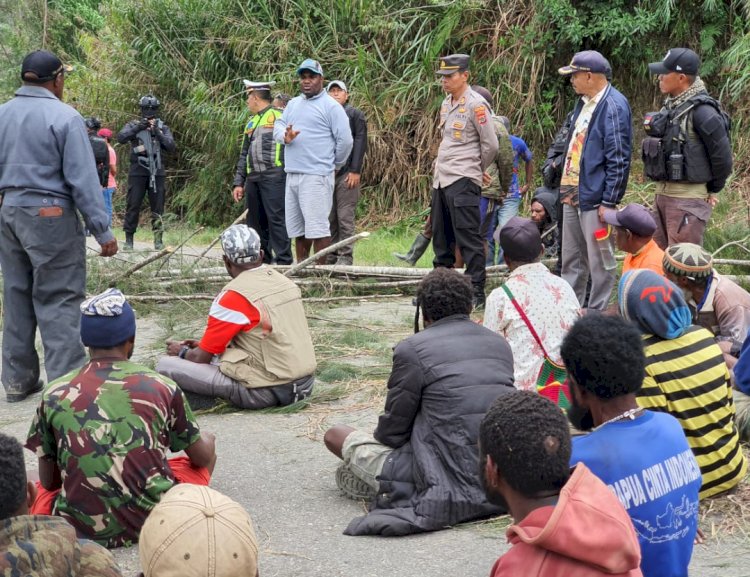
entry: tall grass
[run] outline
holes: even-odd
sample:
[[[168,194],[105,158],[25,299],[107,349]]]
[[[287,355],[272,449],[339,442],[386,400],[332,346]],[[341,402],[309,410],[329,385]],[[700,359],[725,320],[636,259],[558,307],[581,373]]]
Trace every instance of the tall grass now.
[[[473,55],[472,80],[491,89],[497,111],[510,117],[514,132],[523,136],[540,158],[574,97],[568,85],[556,72],[577,50],[595,48],[608,55],[613,67],[613,81],[630,99],[637,125],[642,113],[659,105],[661,97],[645,65],[661,57],[669,46],[689,45],[703,54],[703,73],[713,93],[720,93],[735,119],[734,143],[738,158],[736,184],[747,174],[750,139],[744,135],[750,113],[747,88],[750,81],[750,0],[531,0],[149,0],[60,0],[48,3],[55,19],[62,19],[72,5],[81,5],[83,23],[73,45],[83,54],[82,63],[68,81],[69,98],[84,114],[95,113],[116,130],[137,113],[137,98],[151,91],[163,102],[163,116],[177,136],[178,152],[169,164],[170,210],[193,221],[216,225],[227,222],[235,210],[229,192],[243,125],[247,117],[240,79],[276,79],[278,90],[297,94],[295,68],[305,56],[320,59],[328,78],[344,78],[351,90],[351,103],[365,111],[370,126],[370,146],[363,177],[367,220],[396,220],[428,202],[431,166],[438,142],[437,111],[443,95],[434,73],[438,55],[461,51]],[[98,4],[102,24],[92,33],[90,8]]]

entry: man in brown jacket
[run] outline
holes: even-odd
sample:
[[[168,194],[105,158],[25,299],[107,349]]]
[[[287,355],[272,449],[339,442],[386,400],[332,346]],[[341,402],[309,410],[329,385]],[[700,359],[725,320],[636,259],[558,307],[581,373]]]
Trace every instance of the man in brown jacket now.
[[[175,381],[186,393],[192,404],[198,400],[193,395],[224,398],[240,408],[255,409],[292,404],[309,396],[312,392],[316,363],[314,350],[298,287],[290,280],[263,263],[263,253],[257,231],[239,223],[228,228],[221,235],[224,265],[232,279],[212,302],[206,330],[200,340],[167,341],[167,355],[157,363],[156,370]]]

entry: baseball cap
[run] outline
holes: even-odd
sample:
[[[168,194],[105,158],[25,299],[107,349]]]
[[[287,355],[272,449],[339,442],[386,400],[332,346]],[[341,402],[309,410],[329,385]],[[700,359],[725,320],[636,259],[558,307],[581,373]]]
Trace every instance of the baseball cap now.
[[[233,577],[239,575],[256,576],[258,564],[258,545],[250,516],[243,507],[228,497],[208,487],[189,484],[177,484],[165,493],[146,519],[139,538],[139,557],[145,577]]]
[[[103,138],[111,138],[113,134],[111,130],[107,128],[102,128],[98,131],[97,135]]]
[[[695,279],[709,277],[712,273],[712,255],[700,246],[692,243],[678,243],[667,248],[664,255],[662,264],[665,272],[669,272],[677,276],[689,277]]]
[[[490,108],[493,109],[493,99],[492,95],[487,88],[480,85],[472,85],[470,88],[482,97]]]
[[[92,117],[86,118],[84,122],[87,128],[93,130],[99,130],[101,127],[101,121],[97,117],[93,116]]]
[[[223,251],[227,258],[234,264],[250,264],[259,260],[261,247],[260,238],[257,232],[253,229],[243,224],[235,224],[225,230],[220,236]]]
[[[322,67],[319,62],[313,59],[309,58],[303,61],[300,65],[297,70],[298,75],[306,70],[319,75],[323,76],[323,71]]]
[[[650,237],[656,232],[656,223],[652,215],[648,209],[640,204],[636,203],[632,203],[618,211],[612,210],[608,210],[604,212],[604,221],[611,225],[624,228],[641,237]]]
[[[37,50],[26,55],[22,63],[21,73],[21,77],[23,81],[35,83],[43,83],[52,80],[62,73],[71,71],[73,67],[64,65],[58,57],[50,52],[43,50]],[[28,77],[26,75],[34,75]]]
[[[241,80],[248,92],[255,90],[267,90],[274,86],[276,83],[275,81],[261,82],[252,81],[245,79]]]
[[[343,81],[339,80],[334,80],[330,82],[329,83],[326,88],[326,92],[331,91],[329,90],[333,87],[337,87],[346,92],[348,92],[348,90],[346,85]]]
[[[695,52],[687,48],[671,48],[664,57],[662,61],[648,64],[649,72],[656,75],[663,74],[667,74],[671,72],[677,72],[689,75],[697,75],[700,65],[700,59]]]
[[[588,72],[604,74],[608,76],[611,75],[611,67],[608,61],[602,54],[597,51],[591,50],[576,53],[573,57],[569,65],[559,68],[558,73],[563,76],[570,75],[576,72]]]
[[[542,242],[540,232],[538,226],[530,219],[514,216],[502,227],[499,233],[499,239],[500,245],[504,253],[509,259],[519,262],[533,262],[539,258],[542,252]]]
[[[469,69],[470,60],[470,56],[465,54],[453,54],[439,58],[439,68],[435,73],[439,75],[450,75],[456,72],[462,72]]]

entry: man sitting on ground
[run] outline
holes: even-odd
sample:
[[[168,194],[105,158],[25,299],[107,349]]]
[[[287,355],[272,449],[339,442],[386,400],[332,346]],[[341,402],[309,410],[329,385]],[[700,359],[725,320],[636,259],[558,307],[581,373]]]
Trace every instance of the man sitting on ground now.
[[[559,228],[558,224],[559,202],[559,189],[551,189],[543,186],[536,189],[530,205],[530,218],[538,226],[544,248],[544,258],[557,258],[559,250]],[[559,269],[554,273],[559,276]]]
[[[643,205],[632,203],[619,210],[609,210],[604,212],[603,221],[615,227],[615,243],[617,248],[627,254],[625,258],[622,270],[623,273],[634,269],[649,269],[663,276],[662,261],[664,252],[653,239],[657,226],[652,214]]]
[[[587,430],[586,420],[596,428],[589,435],[574,437],[571,464],[583,463],[598,477],[613,490],[632,519],[641,547],[643,577],[687,577],[697,527],[701,473],[679,422],[669,414],[644,410],[636,403],[636,393],[641,387],[645,373],[645,359],[640,331],[632,324],[617,316],[591,315],[579,320],[564,339],[561,352],[567,370],[573,408],[567,414],[577,429]]]
[[[425,330],[403,340],[395,347],[384,412],[372,436],[345,425],[337,425],[327,431],[324,439],[328,449],[344,461],[335,474],[338,487],[352,498],[374,499],[368,515],[352,520],[345,532],[349,535],[378,534],[392,536],[442,529],[458,523],[498,513],[498,509],[487,503],[478,481],[470,473],[477,464],[476,446],[479,420],[494,399],[513,390],[513,362],[510,348],[504,339],[472,321],[472,286],[468,278],[450,269],[437,268],[424,277],[417,291],[417,306],[422,308]]]
[[[515,216],[510,219],[500,231],[499,236],[500,247],[510,271],[510,275],[504,285],[492,291],[487,300],[483,326],[506,337],[513,353],[515,385],[517,389],[534,391],[537,387],[537,381],[545,356],[560,364],[559,348],[564,336],[579,316],[580,310],[578,299],[569,284],[564,280],[552,274],[546,266],[539,261],[544,251],[538,226],[530,220]]]
[[[497,399],[481,422],[479,444],[481,481],[490,502],[509,510],[515,522],[505,532],[512,547],[493,565],[491,577],[540,577],[563,576],[588,577],[613,576],[641,577],[639,566],[641,558],[638,542],[630,520],[614,493],[581,462],[570,472],[569,465],[571,450],[570,432],[563,412],[550,401],[539,395],[526,391],[514,391]]]
[[[82,303],[81,340],[88,347],[91,360],[81,369],[65,375],[47,387],[29,432],[26,447],[38,455],[41,487],[31,513],[60,515],[71,523],[80,534],[110,548],[136,542],[142,524],[161,496],[177,482],[208,484],[216,460],[214,435],[201,433],[190,409],[177,387],[148,368],[130,361],[134,348],[136,328],[134,311],[118,289],[111,289]],[[167,460],[167,451],[184,451],[188,456]]]
[[[734,420],[735,415],[729,372],[720,349],[707,329],[692,324],[690,311],[679,289],[665,278],[649,270],[633,270],[624,274],[619,284],[618,297],[621,316],[634,322],[643,334],[646,358],[646,376],[637,396],[639,406],[671,414],[680,422],[702,472],[701,499],[712,496],[734,488],[746,474],[747,464],[741,449],[738,432]]]
[[[712,255],[698,245],[689,243],[680,243],[667,248],[662,262],[667,277],[680,288],[693,313],[693,319],[695,323],[709,330],[715,337],[729,368],[734,367],[750,327],[750,294],[730,279],[723,276],[713,269]]]
[[[232,280],[224,287],[211,305],[207,327],[201,340],[167,341],[167,356],[160,359],[156,371],[173,379],[183,390],[197,395],[199,399],[190,398],[191,402],[209,402],[209,398],[220,397],[243,409],[258,409],[295,403],[309,396],[312,392],[316,359],[299,289],[295,283],[263,263],[263,254],[257,232],[243,224],[234,224],[221,234],[224,264]]]
[[[74,528],[61,518],[41,515],[29,515],[29,507],[36,497],[35,483],[27,481],[22,446],[16,439],[0,433],[0,576],[78,577],[120,577],[121,573],[110,552],[93,542],[77,538]]]
[[[164,495],[143,526],[139,548],[140,563],[145,577],[258,577],[258,547],[256,537],[249,514],[235,501],[208,487],[192,485],[177,485]]]

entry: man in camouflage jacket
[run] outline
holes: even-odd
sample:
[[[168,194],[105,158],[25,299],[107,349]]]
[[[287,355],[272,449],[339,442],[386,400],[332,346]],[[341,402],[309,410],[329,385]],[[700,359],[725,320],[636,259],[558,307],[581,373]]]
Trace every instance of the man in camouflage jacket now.
[[[121,573],[110,552],[93,542],[77,538],[74,528],[61,518],[41,515],[29,515],[29,504],[34,500],[36,493],[35,484],[27,481],[22,445],[14,438],[0,433],[0,575],[5,577],[27,575],[46,577],[121,577]]]

